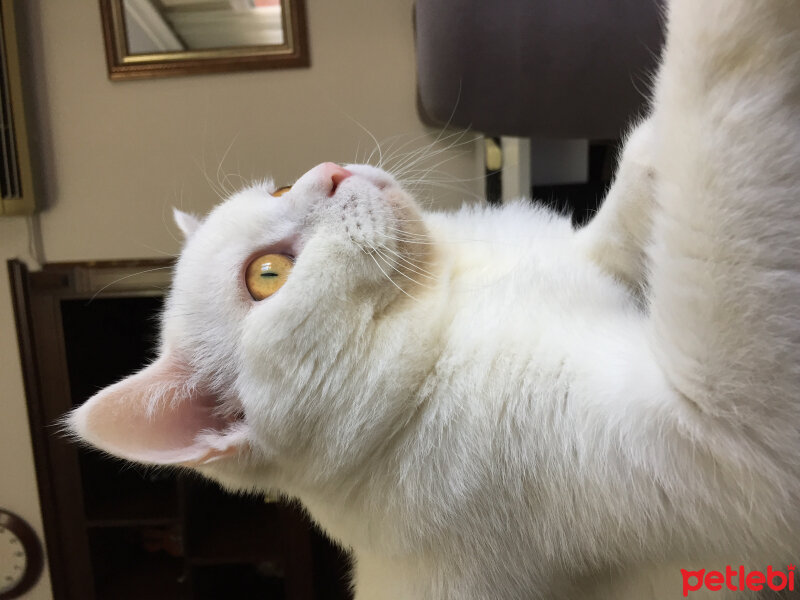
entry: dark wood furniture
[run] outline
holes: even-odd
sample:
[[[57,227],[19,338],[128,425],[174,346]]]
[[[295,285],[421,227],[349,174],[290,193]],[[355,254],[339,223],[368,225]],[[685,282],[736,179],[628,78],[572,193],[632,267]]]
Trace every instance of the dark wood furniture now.
[[[54,596],[55,600],[262,599],[341,599],[349,597],[346,581],[346,558],[316,531],[298,507],[226,494],[215,485],[185,472],[135,467],[72,443],[60,432],[58,422],[65,413],[103,387],[140,368],[152,355],[164,291],[169,284],[171,263],[164,261],[138,261],[52,264],[32,273],[20,261],[9,261],[9,266],[26,390]]]

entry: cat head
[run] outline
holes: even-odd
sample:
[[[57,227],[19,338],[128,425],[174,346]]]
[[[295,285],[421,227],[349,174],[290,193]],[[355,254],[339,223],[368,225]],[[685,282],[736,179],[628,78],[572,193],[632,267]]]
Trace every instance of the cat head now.
[[[304,174],[293,186],[276,191],[270,181],[245,189],[217,207],[203,220],[178,212],[175,220],[186,236],[162,319],[159,358],[141,371],[97,393],[68,416],[68,427],[77,437],[113,455],[146,464],[190,466],[235,487],[263,487],[295,471],[324,473],[370,451],[368,440],[378,441],[407,408],[391,396],[394,388],[424,366],[397,358],[408,354],[416,333],[392,317],[412,305],[425,286],[419,282],[434,270],[435,250],[415,202],[389,174],[371,166],[324,163]]]

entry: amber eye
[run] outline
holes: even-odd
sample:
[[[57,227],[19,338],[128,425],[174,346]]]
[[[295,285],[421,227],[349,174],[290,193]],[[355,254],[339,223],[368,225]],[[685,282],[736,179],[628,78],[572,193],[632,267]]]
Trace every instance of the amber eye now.
[[[274,191],[272,194],[275,197],[279,197],[286,193],[287,192],[293,187],[291,186],[283,186]]]
[[[267,254],[258,257],[251,261],[246,269],[245,280],[248,291],[255,300],[263,300],[278,291],[285,283],[293,266],[292,258],[279,254]]]

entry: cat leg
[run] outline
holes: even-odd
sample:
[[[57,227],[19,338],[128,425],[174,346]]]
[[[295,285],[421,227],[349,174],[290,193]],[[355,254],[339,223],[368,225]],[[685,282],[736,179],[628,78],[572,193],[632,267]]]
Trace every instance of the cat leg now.
[[[582,545],[575,552],[607,552],[616,564],[680,562],[689,571],[706,562],[724,564],[714,557],[731,556],[749,569],[788,564],[799,553],[800,441],[800,2],[793,0],[675,0],[670,4],[667,42],[649,123],[655,172],[651,232],[646,247],[648,313],[641,350],[620,356],[599,371],[628,388],[609,393],[608,382],[586,385],[588,401],[568,421],[577,431],[570,439],[575,448],[592,447],[581,460],[598,464],[564,463],[571,490],[554,498],[547,527],[558,521],[567,530],[580,511],[556,511],[562,498],[582,498],[580,509],[599,512],[581,521]],[[609,395],[602,419],[593,411],[605,393]],[[680,571],[673,571],[671,591],[680,594]],[[592,541],[586,533],[594,529],[607,533]],[[569,444],[559,451],[568,457]]]
[[[800,456],[800,198],[800,3],[793,0],[675,0],[670,6],[667,48],[657,84],[653,116],[658,208],[654,213],[650,284],[651,318],[655,351],[670,383],[700,416],[731,424],[793,465]]]
[[[626,140],[617,172],[600,210],[588,225],[577,232],[576,238],[582,250],[602,269],[624,283],[637,295],[643,296],[646,285],[646,245],[650,236],[655,178],[653,163],[653,127],[650,120],[645,120],[632,130]]]

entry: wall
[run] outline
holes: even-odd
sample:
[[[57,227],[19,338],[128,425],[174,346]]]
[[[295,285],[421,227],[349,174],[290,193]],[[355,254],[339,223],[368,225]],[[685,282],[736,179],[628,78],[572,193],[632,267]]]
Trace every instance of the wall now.
[[[8,278],[5,274],[5,260],[14,257],[30,260],[28,225],[24,217],[0,218],[0,257],[3,261],[3,270],[0,274],[0,356],[2,363],[0,374],[0,471],[2,478],[0,485],[0,506],[21,516],[36,529],[42,539],[42,527],[28,424],[21,369],[19,358]],[[42,600],[51,598],[49,576],[46,572],[35,588],[23,597],[27,600]]]
[[[150,257],[178,252],[175,229],[168,219],[171,205],[204,214],[218,199],[214,188],[234,189],[246,179],[272,174],[278,182],[290,182],[310,167],[325,160],[348,162],[366,156],[375,146],[360,124],[380,140],[402,133],[399,143],[413,140],[408,149],[434,142],[438,132],[425,129],[416,115],[411,0],[307,0],[312,67],[305,69],[111,83],[107,78],[98,5],[94,0],[21,1],[27,33],[23,50],[34,82],[31,106],[39,149],[44,209],[34,224],[23,218],[0,220],[0,260],[18,256],[50,261]],[[0,376],[0,470],[6,478],[0,491],[0,505],[19,512],[42,531],[7,280],[0,276],[0,346],[4,368]],[[466,142],[433,159],[448,180],[446,191],[424,190],[425,202],[437,207],[453,206],[476,191],[476,145]],[[41,227],[41,252],[30,251],[29,227]],[[47,577],[27,598],[34,600],[50,598]],[[452,178],[464,193],[449,189]]]

